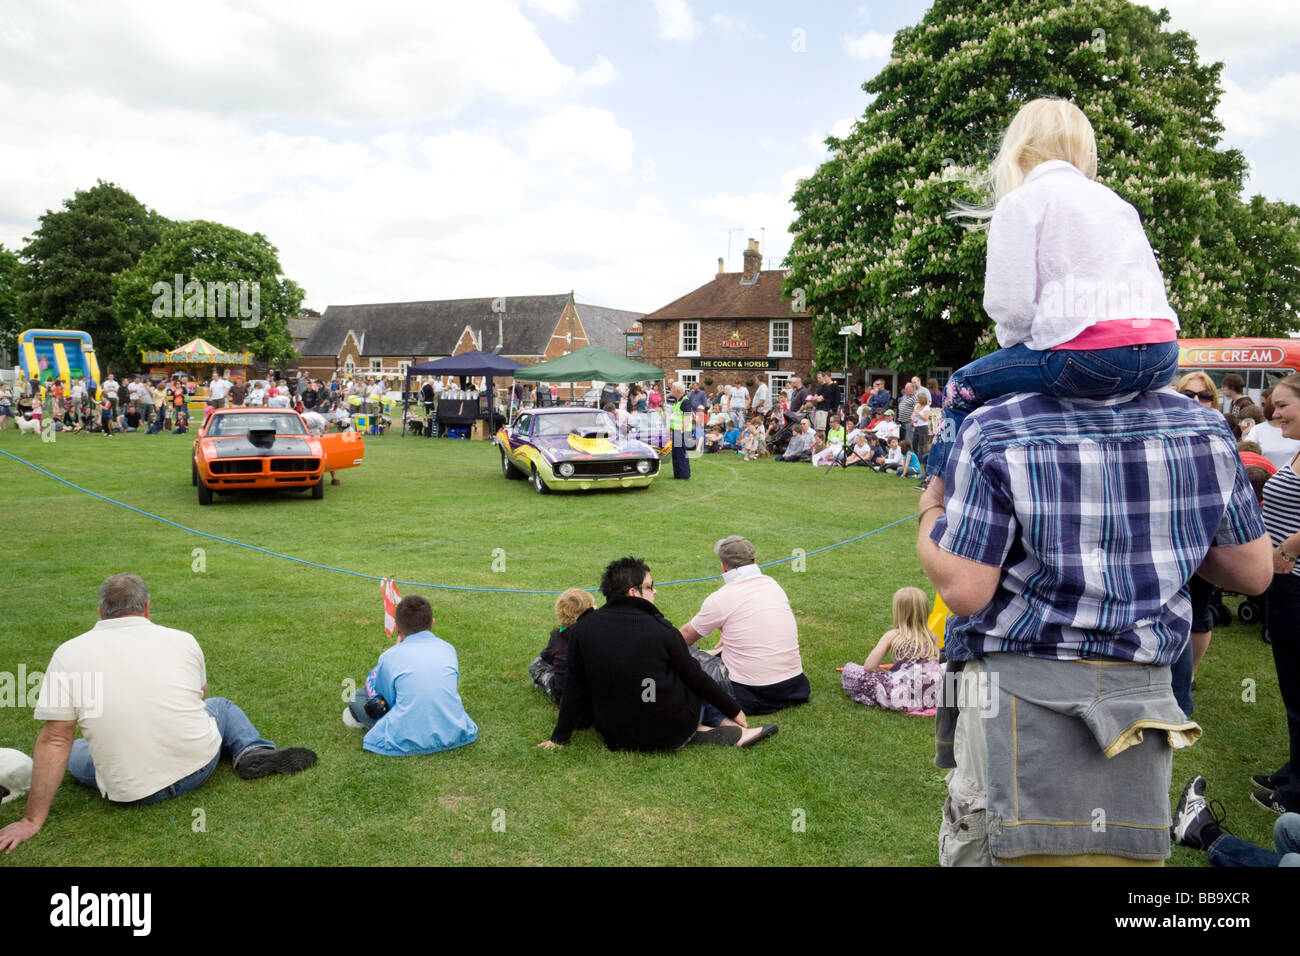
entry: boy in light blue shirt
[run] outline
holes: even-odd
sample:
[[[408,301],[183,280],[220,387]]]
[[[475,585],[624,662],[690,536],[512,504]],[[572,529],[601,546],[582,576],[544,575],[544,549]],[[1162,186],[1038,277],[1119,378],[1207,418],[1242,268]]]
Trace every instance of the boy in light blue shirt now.
[[[459,671],[456,649],[430,632],[434,622],[430,603],[422,596],[407,596],[397,606],[394,615],[398,643],[383,653],[342,717],[346,725],[367,730],[363,746],[367,751],[387,755],[431,754],[457,748],[476,741],[478,728],[465,710],[458,692]]]

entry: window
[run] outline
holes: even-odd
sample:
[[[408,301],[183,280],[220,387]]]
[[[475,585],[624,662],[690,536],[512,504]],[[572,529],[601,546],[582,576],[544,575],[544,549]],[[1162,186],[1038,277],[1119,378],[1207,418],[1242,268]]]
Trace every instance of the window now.
[[[399,377],[405,378],[409,368],[412,363],[409,361],[398,361],[398,371]]]
[[[377,373],[382,371],[382,360],[377,358],[371,358],[369,362],[370,371]]]
[[[679,355],[699,355],[700,322],[696,321],[681,321],[679,325]]]
[[[791,327],[791,320],[774,320],[770,322],[769,337],[769,355],[776,356],[792,356]]]
[[[771,397],[771,401],[775,404],[779,397],[781,390],[787,388],[791,373],[785,372],[772,372],[767,375]]]
[[[350,376],[355,370],[355,365],[351,357],[350,357],[345,360],[344,368],[346,373]]]
[[[687,370],[679,369],[675,371],[676,379],[682,382],[688,389],[699,382],[700,378],[700,374],[698,370]]]
[[[928,370],[926,381],[932,378],[937,381],[941,390],[945,387],[952,374],[953,370],[951,367],[936,367]]]

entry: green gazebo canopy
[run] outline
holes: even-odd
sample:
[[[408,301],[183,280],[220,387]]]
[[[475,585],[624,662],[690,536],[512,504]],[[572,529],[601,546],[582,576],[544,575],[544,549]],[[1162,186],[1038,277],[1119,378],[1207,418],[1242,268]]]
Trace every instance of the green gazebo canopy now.
[[[611,353],[596,346],[588,346],[554,360],[521,368],[512,374],[517,381],[545,382],[567,382],[598,381],[620,383],[661,380],[665,375],[660,368],[648,365]]]

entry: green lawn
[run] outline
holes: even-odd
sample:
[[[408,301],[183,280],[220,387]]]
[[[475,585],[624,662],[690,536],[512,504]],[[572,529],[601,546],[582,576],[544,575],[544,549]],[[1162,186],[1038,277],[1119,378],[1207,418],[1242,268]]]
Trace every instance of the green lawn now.
[[[553,625],[553,596],[430,590],[438,633],[459,652],[462,698],[481,730],[478,743],[445,755],[394,759],[368,754],[340,719],[345,681],[360,682],[386,645],[378,583],[204,538],[95,499],[0,455],[0,500],[6,529],[0,671],[43,670],[56,645],[94,625],[96,588],[108,574],[134,570],[151,586],[153,620],[194,633],[205,651],[211,695],[235,699],[269,739],[316,749],[321,763],[305,774],[245,782],[224,765],[200,791],[148,808],[114,808],[66,777],[44,831],[2,862],[27,865],[744,864],[933,865],[944,780],[932,763],[932,720],[871,711],[847,700],[834,667],[864,657],[890,623],[890,597],[897,587],[922,581],[910,521],[857,542],[768,569],[791,596],[814,698],[806,707],[775,715],[781,734],[752,751],[697,749],[671,755],[612,754],[590,730],[556,754],[535,747],[552,729],[556,710],[530,683],[525,669]],[[628,553],[645,558],[658,583],[716,574],[712,542],[731,532],[751,538],[763,562],[843,541],[912,514],[917,496],[910,481],[858,470],[831,473],[717,454],[699,460],[690,483],[661,478],[644,491],[537,496],[526,483],[502,480],[496,449],[487,443],[390,437],[368,440],[365,466],[349,472],[316,503],[305,494],[218,499],[201,509],[189,480],[189,439],[175,436],[63,436],[50,445],[10,429],[0,434],[0,448],[106,496],[200,531],[346,570],[441,585],[549,590],[596,585],[605,562]],[[1204,773],[1240,835],[1270,846],[1272,817],[1247,805],[1249,772],[1276,768],[1285,758],[1285,727],[1270,654],[1253,627],[1220,630],[1198,680],[1197,717],[1207,732],[1200,744],[1175,756],[1174,796],[1190,773]],[[685,622],[718,582],[663,586],[658,601],[670,621]],[[38,727],[27,708],[0,706],[0,744],[31,752]],[[1201,865],[1203,856],[1176,848],[1172,864]],[[0,807],[0,826],[20,817],[20,801]],[[1242,701],[1246,679],[1255,682],[1255,702]]]

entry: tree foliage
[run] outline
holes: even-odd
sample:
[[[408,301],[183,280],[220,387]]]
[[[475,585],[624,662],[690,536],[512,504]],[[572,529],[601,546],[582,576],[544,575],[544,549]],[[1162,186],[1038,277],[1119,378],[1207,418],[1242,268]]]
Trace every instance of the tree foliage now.
[[[79,190],[57,211],[47,210],[20,255],[25,265],[18,279],[18,302],[22,327],[81,329],[91,334],[103,368],[133,368],[137,365],[123,351],[124,340],[112,310],[112,277],[136,264],[142,254],[156,243],[167,221],[118,186],[101,181],[89,190]]]
[[[919,24],[896,33],[890,63],[863,87],[873,98],[853,130],[844,139],[827,139],[832,156],[795,190],[788,295],[802,291],[815,316],[819,366],[836,368],[844,361],[839,327],[862,320],[863,335],[850,340],[852,361],[918,371],[946,356],[965,357],[993,346],[992,324],[981,309],[987,233],[946,217],[956,200],[986,204],[992,197],[977,181],[996,151],[1001,133],[1022,104],[1041,95],[1069,98],[1087,114],[1098,136],[1098,179],[1138,208],[1186,336],[1275,335],[1297,328],[1297,208],[1288,204],[1239,200],[1247,163],[1239,152],[1220,148],[1221,126],[1215,118],[1222,64],[1199,64],[1193,37],[1166,29],[1170,15],[1121,0],[937,0]]]
[[[16,344],[17,334],[22,330],[19,315],[17,284],[21,269],[17,254],[7,249],[0,242],[0,351],[5,352],[16,359]]]
[[[304,293],[296,283],[282,276],[276,248],[260,233],[249,234],[221,224],[200,220],[170,224],[157,244],[140,258],[138,264],[114,278],[113,312],[123,331],[125,344],[138,364],[140,351],[172,349],[198,336],[227,351],[251,351],[264,361],[278,364],[295,356],[287,319],[298,315]]]

